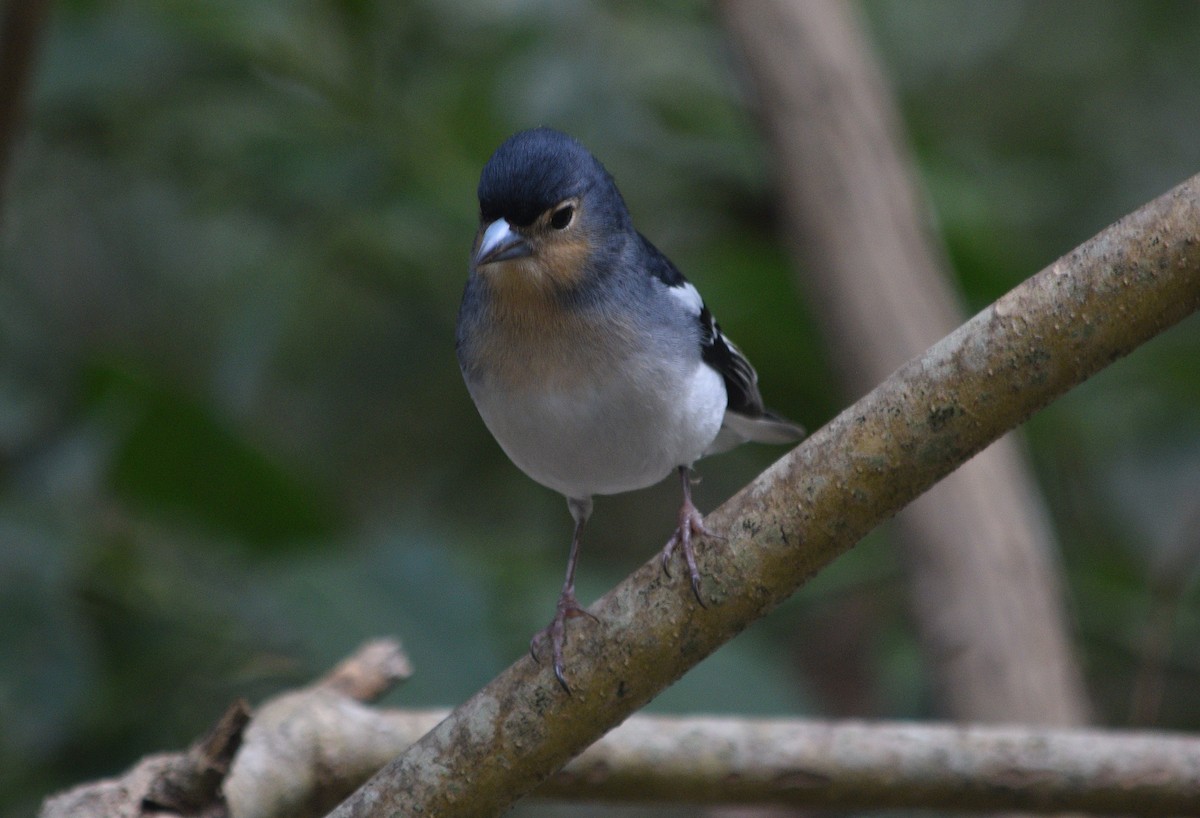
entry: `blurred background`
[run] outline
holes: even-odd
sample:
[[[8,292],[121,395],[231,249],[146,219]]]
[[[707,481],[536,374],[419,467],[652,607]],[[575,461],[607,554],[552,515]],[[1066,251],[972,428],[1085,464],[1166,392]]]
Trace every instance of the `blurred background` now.
[[[30,814],[44,793],[123,769],[147,752],[185,747],[238,695],[254,700],[309,681],[370,636],[393,634],[404,640],[417,674],[387,705],[455,705],[519,656],[554,611],[571,524],[563,499],[533,483],[509,463],[475,414],[453,358],[453,327],[477,220],[474,183],[491,150],[513,130],[548,123],[580,137],[617,177],[639,227],[695,281],[725,329],[756,363],[768,403],[814,430],[845,406],[780,238],[772,171],[733,50],[708,5],[679,2],[489,2],[62,0],[43,32],[0,211],[0,817]],[[932,210],[970,307],[975,311],[1126,213],[1200,170],[1200,5],[1185,0],[1140,3],[1014,0],[949,3],[867,0],[861,7],[905,118]],[[1060,543],[1069,612],[1097,724],[1200,730],[1200,323],[1193,317],[1033,418],[1024,434]],[[652,704],[654,711],[927,718],[937,714],[885,527],[829,568],[775,613],[713,656]],[[586,604],[658,550],[672,527],[678,487],[673,480],[651,490],[597,501],[577,580]],[[710,510],[784,452],[746,447],[701,463],[697,505]],[[645,815],[648,810],[528,804],[514,815]]]

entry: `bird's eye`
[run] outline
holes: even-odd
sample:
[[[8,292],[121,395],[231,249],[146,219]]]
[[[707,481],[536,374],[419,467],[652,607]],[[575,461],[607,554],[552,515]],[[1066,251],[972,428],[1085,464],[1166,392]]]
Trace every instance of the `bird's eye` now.
[[[574,205],[566,204],[556,209],[551,215],[549,223],[551,227],[557,230],[562,230],[568,227],[572,222],[575,210]]]

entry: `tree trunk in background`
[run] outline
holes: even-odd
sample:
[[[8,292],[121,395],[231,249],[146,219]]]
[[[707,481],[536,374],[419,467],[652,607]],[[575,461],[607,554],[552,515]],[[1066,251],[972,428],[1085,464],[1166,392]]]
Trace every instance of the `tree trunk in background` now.
[[[928,214],[916,184],[899,117],[851,5],[832,0],[745,2],[726,0],[719,7],[748,69],[763,126],[775,159],[789,241],[804,269],[803,284],[822,322],[835,365],[852,395],[862,394],[961,322],[965,315],[945,271],[950,266],[927,228]],[[1017,442],[1009,436],[990,447],[898,515],[896,524],[922,644],[946,714],[960,720],[1075,725],[1085,722],[1087,709],[1082,681],[1067,634],[1053,539],[1037,492]]]
[[[10,0],[0,12],[0,203],[6,188],[11,156],[19,137],[23,122],[33,66],[50,9],[50,0]]]

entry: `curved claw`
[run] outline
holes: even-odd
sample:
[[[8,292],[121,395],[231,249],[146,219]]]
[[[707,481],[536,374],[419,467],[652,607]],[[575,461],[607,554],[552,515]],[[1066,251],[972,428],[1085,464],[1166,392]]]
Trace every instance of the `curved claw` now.
[[[691,577],[691,587],[694,595],[699,605],[703,608],[707,609],[708,606],[702,597],[699,582],[699,578],[698,573],[693,573]]]
[[[677,546],[681,548],[689,571],[691,587],[696,598],[701,607],[708,608],[701,594],[701,578],[696,562],[695,553],[692,543],[693,536],[706,536],[722,540],[726,538],[705,527],[702,516],[690,500],[686,499],[679,513],[677,528],[662,551],[662,562],[664,574],[670,578],[669,562]]]
[[[572,696],[571,690],[565,678],[561,662],[561,659],[556,659],[553,669],[556,680],[560,686],[568,696]]]
[[[572,592],[565,592],[560,596],[557,606],[556,613],[547,628],[534,635],[530,643],[530,654],[536,664],[541,665],[538,655],[545,641],[549,639],[550,643],[553,672],[558,683],[567,694],[572,695],[564,673],[563,650],[566,641],[565,625],[567,619],[585,616],[597,622],[601,621],[596,616],[579,605]]]

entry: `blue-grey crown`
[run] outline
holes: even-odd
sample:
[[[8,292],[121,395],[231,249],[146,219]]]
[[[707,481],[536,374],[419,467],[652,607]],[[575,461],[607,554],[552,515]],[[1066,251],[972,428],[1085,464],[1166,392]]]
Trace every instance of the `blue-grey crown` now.
[[[481,217],[486,223],[501,217],[518,226],[526,226],[548,209],[565,199],[596,190],[588,202],[600,211],[597,215],[613,220],[621,227],[628,226],[628,215],[623,201],[611,177],[600,162],[578,141],[566,134],[550,128],[541,127],[516,133],[498,147],[483,169],[478,188]]]

